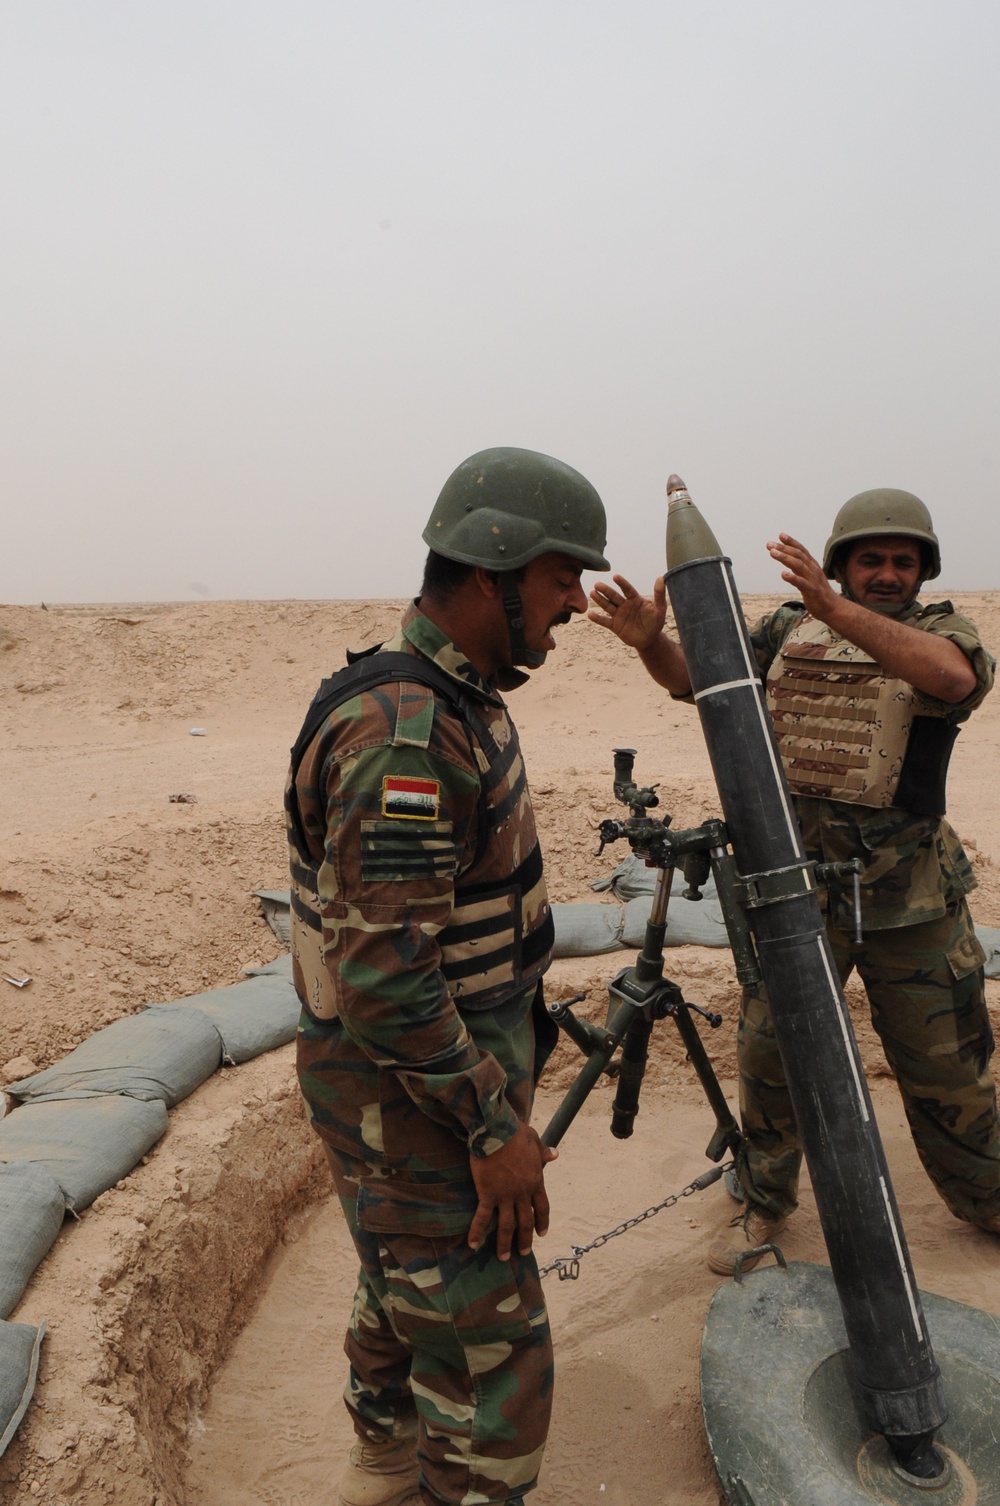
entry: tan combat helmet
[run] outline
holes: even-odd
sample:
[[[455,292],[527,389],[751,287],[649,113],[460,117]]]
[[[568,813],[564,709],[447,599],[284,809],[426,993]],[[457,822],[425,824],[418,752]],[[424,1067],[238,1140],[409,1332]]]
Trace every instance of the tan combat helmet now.
[[[879,536],[895,536],[912,538],[927,546],[931,565],[922,576],[922,580],[938,577],[941,567],[939,542],[934,532],[931,517],[925,504],[915,494],[892,488],[878,488],[860,493],[850,499],[840,508],[824,550],[823,567],[827,577],[835,577],[835,557],[840,548],[861,539]]]

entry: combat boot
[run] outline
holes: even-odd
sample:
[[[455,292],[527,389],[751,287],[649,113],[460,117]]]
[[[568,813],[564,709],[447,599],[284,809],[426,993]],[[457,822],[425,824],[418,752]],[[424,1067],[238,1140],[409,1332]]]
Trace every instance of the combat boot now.
[[[416,1442],[414,1438],[392,1439],[377,1442],[358,1438],[351,1449],[348,1462],[340,1483],[337,1506],[420,1506],[420,1498],[416,1490],[419,1472],[416,1456]]]
[[[737,1257],[746,1254],[757,1246],[771,1243],[787,1224],[787,1216],[773,1214],[756,1203],[746,1202],[734,1213],[728,1211],[709,1248],[706,1259],[710,1270],[719,1275],[730,1275],[734,1273]],[[742,1263],[741,1271],[750,1271],[762,1257],[758,1255],[746,1258]]]

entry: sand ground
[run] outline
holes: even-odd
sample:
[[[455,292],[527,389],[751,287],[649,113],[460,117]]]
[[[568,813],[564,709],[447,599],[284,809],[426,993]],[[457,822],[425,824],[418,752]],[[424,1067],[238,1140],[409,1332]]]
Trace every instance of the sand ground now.
[[[0,1073],[7,1081],[58,1058],[96,1028],[143,1005],[230,981],[277,951],[251,890],[286,886],[280,796],[287,751],[316,683],[344,654],[388,635],[400,604],[287,602],[0,609],[0,970],[32,975],[23,991],[0,982],[4,1007]],[[141,1166],[63,1232],[13,1317],[50,1323],[35,1402],[0,1466],[0,1491],[13,1502],[298,1506],[330,1500],[349,1433],[341,1405],[341,1333],[355,1269],[295,1092],[290,1047],[217,1076],[171,1115],[170,1131]],[[559,1369],[555,1421],[538,1503],[713,1503],[721,1499],[703,1437],[697,1395],[697,1347],[715,1279],[702,1266],[703,1239],[726,1202],[719,1187],[659,1216],[586,1258],[578,1282],[548,1281]],[[611,812],[610,748],[635,745],[639,778],[656,781],[677,826],[718,812],[696,716],[651,688],[635,658],[589,623],[564,627],[548,666],[511,700],[525,749],[555,900],[591,898],[587,885],[625,853],[594,857],[596,823]],[[659,1028],[637,1133],[623,1145],[607,1134],[608,1094],[596,1093],[548,1177],[555,1214],[542,1259],[561,1255],[679,1188],[702,1169],[711,1122],[668,1024]],[[948,1217],[919,1168],[859,994],[850,999],[919,1279],[925,1287],[1000,1313],[1000,1247]],[[1000,699],[992,697],[961,735],[953,766],[950,815],[977,864],[976,919],[1000,925]],[[736,993],[727,954],[691,947],[670,954],[670,971],[693,1001],[724,1011],[726,1024],[708,1041],[721,1076],[733,1076]],[[586,1013],[602,1013],[604,984],[624,955],[555,964],[550,996],[587,989]],[[820,1231],[808,1194],[783,1243],[790,1258],[823,1259]],[[955,597],[994,646],[1000,641],[1000,593]],[[573,1072],[573,1054],[562,1047],[538,1119]]]

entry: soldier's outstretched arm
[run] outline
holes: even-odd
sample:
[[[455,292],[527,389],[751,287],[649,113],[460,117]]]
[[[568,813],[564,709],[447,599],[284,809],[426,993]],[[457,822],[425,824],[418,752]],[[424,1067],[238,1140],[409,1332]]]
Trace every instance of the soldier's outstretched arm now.
[[[681,646],[664,632],[666,609],[666,591],[663,577],[656,577],[652,597],[644,597],[625,577],[616,574],[612,577],[614,585],[604,581],[596,582],[589,595],[593,604],[587,613],[590,620],[611,631],[625,644],[636,649],[647,671],[656,682],[677,696],[687,695],[692,687]]]
[[[965,700],[977,686],[976,670],[957,643],[939,634],[926,632],[873,611],[835,591],[820,564],[802,544],[784,532],[767,545],[770,555],[783,567],[782,578],[800,592],[806,611],[865,652],[889,675],[902,680],[922,692],[950,705]]]

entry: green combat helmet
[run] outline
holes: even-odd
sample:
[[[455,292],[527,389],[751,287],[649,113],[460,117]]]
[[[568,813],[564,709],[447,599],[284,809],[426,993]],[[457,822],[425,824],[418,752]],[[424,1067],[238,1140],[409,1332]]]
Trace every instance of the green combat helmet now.
[[[912,538],[927,546],[930,554],[930,565],[921,580],[937,577],[940,572],[940,548],[927,507],[918,497],[911,493],[893,488],[878,488],[860,493],[850,499],[840,508],[824,550],[823,567],[827,576],[832,578],[836,575],[835,556],[841,547],[864,538],[879,536],[898,536]]]
[[[561,552],[596,570],[606,570],[606,513],[600,497],[589,481],[572,467],[548,455],[518,448],[500,447],[478,452],[459,465],[445,483],[421,537],[433,552],[456,561],[499,573],[510,632],[512,663],[537,669],[546,655],[528,650],[524,644],[522,607],[516,573],[531,561],[548,552]]]

